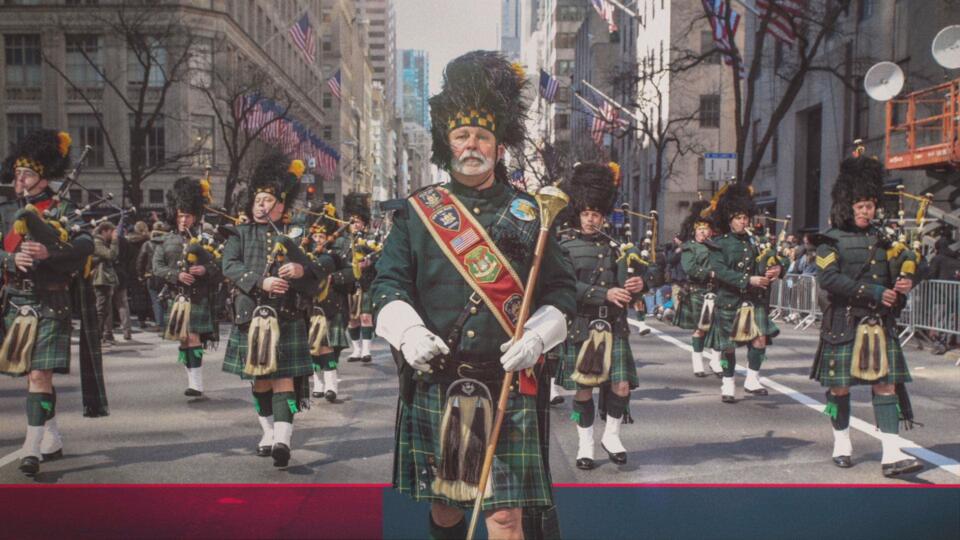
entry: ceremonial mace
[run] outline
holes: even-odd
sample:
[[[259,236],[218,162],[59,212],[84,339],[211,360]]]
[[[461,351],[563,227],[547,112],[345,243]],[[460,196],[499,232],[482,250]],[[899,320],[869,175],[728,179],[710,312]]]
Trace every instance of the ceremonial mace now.
[[[553,221],[569,202],[569,197],[557,187],[548,185],[542,188],[534,195],[539,207],[540,221],[540,228],[519,314],[512,342],[516,342],[523,336],[525,323],[529,317],[534,292],[541,264]],[[486,488],[491,472],[493,460],[504,418],[514,373],[508,370],[504,376],[497,406],[497,410],[490,439],[487,446],[480,475],[473,513],[468,529],[467,540],[473,539]]]

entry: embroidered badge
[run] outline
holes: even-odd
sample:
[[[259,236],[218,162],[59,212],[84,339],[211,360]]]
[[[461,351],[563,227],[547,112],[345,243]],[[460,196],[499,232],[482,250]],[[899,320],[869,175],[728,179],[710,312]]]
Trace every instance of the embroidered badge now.
[[[439,226],[449,230],[456,231],[460,229],[461,218],[458,210],[452,205],[446,205],[433,213],[430,219]]]
[[[496,281],[502,269],[501,264],[487,246],[478,246],[465,256],[464,261],[471,276],[479,283],[491,283]]]
[[[480,241],[480,238],[475,229],[469,229],[450,240],[450,244],[456,254],[459,255]]]
[[[422,201],[425,205],[432,209],[435,208],[441,204],[441,197],[439,193],[434,189],[427,189],[417,194],[418,199]]]
[[[514,326],[518,320],[522,303],[522,296],[519,294],[513,294],[503,303],[503,310]]]
[[[536,206],[529,201],[521,198],[517,198],[512,201],[510,208],[511,214],[522,221],[533,221],[537,216]]]

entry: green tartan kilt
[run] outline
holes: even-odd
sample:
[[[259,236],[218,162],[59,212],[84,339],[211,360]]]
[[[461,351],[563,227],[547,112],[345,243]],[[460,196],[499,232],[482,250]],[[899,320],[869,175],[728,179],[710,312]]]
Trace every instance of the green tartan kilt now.
[[[348,336],[345,317],[339,313],[332,317],[328,317],[328,323],[327,334],[328,346],[336,350],[344,349],[352,346]]]
[[[483,510],[552,505],[552,492],[544,466],[539,439],[535,398],[511,392],[493,463],[492,473],[492,496],[484,499],[482,506]],[[406,494],[418,501],[438,502],[451,506],[469,509],[473,507],[473,501],[458,502],[432,492],[432,481],[439,472],[441,451],[440,428],[443,410],[443,386],[439,384],[418,383],[411,404],[407,405],[400,401],[393,485],[399,492]]]
[[[280,322],[280,337],[278,349],[277,371],[265,377],[257,377],[257,379],[280,379],[312,374],[313,370],[307,339],[306,327],[303,321],[299,319]],[[253,378],[243,373],[247,352],[247,335],[249,328],[249,323],[241,325],[234,325],[231,331],[223,363],[223,371],[241,376],[242,380]]]
[[[65,374],[70,373],[70,340],[72,329],[71,320],[67,318],[60,320],[40,316],[38,321],[37,334],[30,366],[30,370],[51,370],[56,373]],[[15,296],[7,301],[4,313],[4,320],[5,328],[9,331],[17,315],[17,309],[10,303],[11,299],[17,306],[30,305],[40,313],[41,305],[35,296]]]
[[[685,330],[696,330],[698,325],[704,303],[704,294],[708,291],[705,289],[695,288],[691,287],[688,293],[681,295],[681,300],[678,306],[677,312],[674,318],[675,326]]]
[[[636,366],[627,336],[614,336],[611,367],[609,381],[613,383],[627,381],[631,389],[637,388],[639,384]],[[575,343],[566,340],[560,350],[560,367],[557,377],[557,383],[567,390],[574,390],[593,387],[580,385],[574,381],[571,377],[575,370],[575,363],[583,342]]]
[[[373,297],[369,290],[363,290],[361,294],[360,306],[360,310],[361,314],[373,314]],[[352,317],[353,310],[349,310]],[[348,305],[350,301],[348,298]]]
[[[718,307],[715,311],[713,323],[705,338],[704,349],[712,349],[720,351],[733,349],[737,346],[747,345],[747,342],[735,343],[731,338],[733,331],[733,325],[737,310],[722,309]],[[775,338],[781,332],[770,317],[766,307],[754,305],[754,317],[761,334],[769,339]]]
[[[214,331],[213,319],[209,300],[203,299],[198,301],[191,301],[189,327],[190,333],[201,334],[207,334]],[[165,329],[168,323],[175,297],[167,301],[163,324]]]
[[[813,376],[825,387],[843,387],[884,383],[894,384],[911,382],[912,380],[902,348],[896,335],[888,335],[886,341],[887,354],[889,363],[889,372],[887,376],[874,381],[867,381],[851,376],[851,370],[853,358],[854,341],[840,345],[833,345],[821,340],[817,353],[819,369]]]

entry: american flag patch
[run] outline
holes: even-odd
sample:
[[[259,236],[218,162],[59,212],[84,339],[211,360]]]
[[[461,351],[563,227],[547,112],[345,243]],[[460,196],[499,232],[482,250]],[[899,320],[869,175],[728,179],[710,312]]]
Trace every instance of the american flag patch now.
[[[451,246],[457,255],[461,254],[469,248],[480,241],[480,237],[474,229],[469,229],[453,238],[450,243]]]

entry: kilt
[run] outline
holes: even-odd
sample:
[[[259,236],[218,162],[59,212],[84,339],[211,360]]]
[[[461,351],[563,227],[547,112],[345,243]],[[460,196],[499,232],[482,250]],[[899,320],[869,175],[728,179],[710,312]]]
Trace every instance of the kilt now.
[[[209,300],[205,297],[198,301],[191,301],[189,329],[191,333],[202,334],[210,333],[214,331],[214,323]],[[167,301],[163,324],[164,328],[168,324],[174,299],[171,299]]]
[[[299,319],[281,321],[279,326],[281,336],[278,349],[278,368],[275,373],[256,379],[281,379],[313,374],[313,369],[307,338],[306,328],[303,321]],[[241,376],[242,380],[253,378],[243,373],[244,364],[247,352],[247,335],[249,328],[249,323],[241,325],[234,325],[229,338],[223,362],[223,371]]]
[[[709,290],[697,287],[690,287],[688,291],[680,296],[681,300],[678,306],[674,321],[675,326],[685,330],[696,330],[698,325],[704,303],[704,296]]]
[[[535,398],[511,392],[492,467],[492,496],[483,500],[482,510],[552,505],[552,493],[540,446]],[[399,417],[397,426],[393,486],[400,492],[408,495],[418,501],[440,502],[447,505],[467,509],[473,508],[474,500],[459,502],[432,492],[432,483],[439,470],[441,451],[440,427],[443,411],[443,384],[417,383],[411,404],[407,405],[399,401]]]
[[[362,290],[360,304],[360,314],[373,314],[373,297],[369,290]],[[351,308],[351,317],[353,312]]]
[[[866,385],[885,383],[893,384],[911,382],[912,379],[899,341],[896,335],[888,335],[886,343],[889,365],[889,372],[887,376],[874,381],[865,381],[851,376],[851,371],[854,341],[840,345],[832,345],[821,340],[817,353],[818,369],[814,376],[824,387]]]
[[[714,320],[705,338],[704,349],[712,349],[720,351],[732,349],[738,346],[746,345],[748,342],[736,343],[732,341],[733,326],[737,311],[736,309],[732,310],[722,309],[718,307],[715,311]],[[754,317],[761,334],[769,339],[775,338],[780,333],[779,329],[769,316],[769,312],[766,307],[754,305]]]
[[[636,366],[627,336],[615,336],[613,340],[613,348],[609,382],[618,382],[627,381],[631,389],[637,388],[639,383]],[[563,343],[560,352],[559,372],[557,376],[557,383],[567,390],[574,390],[594,387],[584,386],[575,382],[571,377],[575,370],[575,365],[582,343],[573,343],[568,341]]]
[[[41,316],[38,321],[36,341],[31,362],[30,370],[51,370],[56,373],[65,374],[70,373],[70,339],[72,328],[70,318],[56,319]],[[29,305],[42,314],[41,305],[36,296],[28,295],[18,295],[8,298],[4,312],[4,323],[6,329],[10,329],[17,315],[17,309],[12,305],[11,301],[18,306]]]
[[[328,325],[327,332],[328,346],[337,351],[348,348],[352,346],[347,333],[347,326],[343,314],[337,313],[335,316],[328,318]]]

